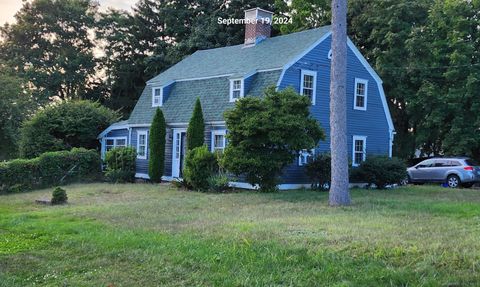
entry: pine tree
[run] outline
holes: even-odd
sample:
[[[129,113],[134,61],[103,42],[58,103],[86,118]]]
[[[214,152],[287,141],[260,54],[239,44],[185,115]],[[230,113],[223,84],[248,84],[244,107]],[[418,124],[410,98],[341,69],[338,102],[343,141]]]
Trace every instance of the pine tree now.
[[[157,108],[150,130],[149,145],[150,149],[149,168],[149,176],[151,181],[156,182],[161,182],[161,178],[164,172],[165,150],[166,125],[165,120],[163,113],[161,109]]]
[[[346,61],[347,57],[347,37],[346,30],[347,0],[332,0],[332,53],[330,96],[330,124],[331,128],[330,132],[331,140],[331,187],[329,197],[330,206],[350,205],[348,166],[347,135],[346,112],[346,79],[347,65]]]
[[[193,111],[192,117],[190,120],[189,125],[187,131],[187,146],[188,150],[192,150],[192,149],[204,145],[204,121],[202,109],[200,100],[198,97]]]

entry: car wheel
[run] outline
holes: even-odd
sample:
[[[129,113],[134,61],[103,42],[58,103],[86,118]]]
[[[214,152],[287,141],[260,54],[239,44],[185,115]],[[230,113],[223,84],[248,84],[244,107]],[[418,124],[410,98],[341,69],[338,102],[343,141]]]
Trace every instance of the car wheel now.
[[[409,185],[407,184],[410,183],[410,178],[408,175],[408,177],[403,179],[403,180],[400,181],[400,185],[403,186]]]
[[[475,183],[464,183],[463,182],[462,187],[467,188],[471,188],[474,184]]]
[[[452,188],[456,188],[459,187],[460,183],[460,180],[458,176],[454,175],[449,175],[447,178],[447,183],[448,187]]]

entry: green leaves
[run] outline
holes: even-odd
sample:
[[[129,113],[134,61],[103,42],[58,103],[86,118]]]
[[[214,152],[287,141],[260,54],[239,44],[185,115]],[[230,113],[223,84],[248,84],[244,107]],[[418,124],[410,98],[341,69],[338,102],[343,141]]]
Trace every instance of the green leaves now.
[[[191,119],[190,120],[187,131],[187,147],[189,151],[204,144],[205,130],[205,126],[202,109],[200,100],[201,99],[197,98]]]
[[[277,93],[273,87],[266,90],[264,98],[247,97],[237,101],[235,108],[226,112],[225,117],[228,130],[227,137],[229,141],[222,160],[226,169],[234,174],[246,176],[247,181],[253,185],[258,184],[262,190],[267,191],[274,189],[277,183],[277,178],[285,167],[293,162],[300,150],[314,148],[325,136],[317,121],[311,117],[309,112],[310,100],[306,97],[298,95],[293,89],[287,89]]]
[[[150,151],[149,164],[149,176],[151,181],[156,182],[161,182],[162,175],[164,174],[165,160],[165,149],[166,127],[165,119],[163,113],[160,108],[157,108],[153,121],[150,128],[149,139],[149,147]]]
[[[54,151],[70,149],[74,147],[97,148],[99,144],[97,136],[112,123],[119,119],[118,114],[102,106],[98,103],[94,103],[89,101],[74,101],[70,102],[65,102],[55,106],[51,106],[39,112],[32,118],[24,123],[21,131],[20,146],[20,150],[22,157],[32,158],[48,151]]]

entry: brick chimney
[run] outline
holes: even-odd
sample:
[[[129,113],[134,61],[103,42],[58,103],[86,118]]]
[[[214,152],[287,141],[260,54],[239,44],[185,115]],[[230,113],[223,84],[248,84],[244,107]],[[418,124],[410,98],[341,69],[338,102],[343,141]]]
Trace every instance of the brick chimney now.
[[[245,10],[245,20],[246,24],[245,31],[245,46],[253,46],[259,43],[263,40],[270,37],[271,33],[271,28],[273,12],[258,8],[252,8],[254,9]]]

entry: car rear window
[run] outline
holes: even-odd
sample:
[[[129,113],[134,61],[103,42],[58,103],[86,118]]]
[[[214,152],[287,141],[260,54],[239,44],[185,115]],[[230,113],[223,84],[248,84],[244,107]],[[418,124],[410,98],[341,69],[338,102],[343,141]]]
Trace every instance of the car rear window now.
[[[466,164],[470,166],[479,166],[479,165],[476,161],[471,159],[467,159],[466,161],[465,159]]]

